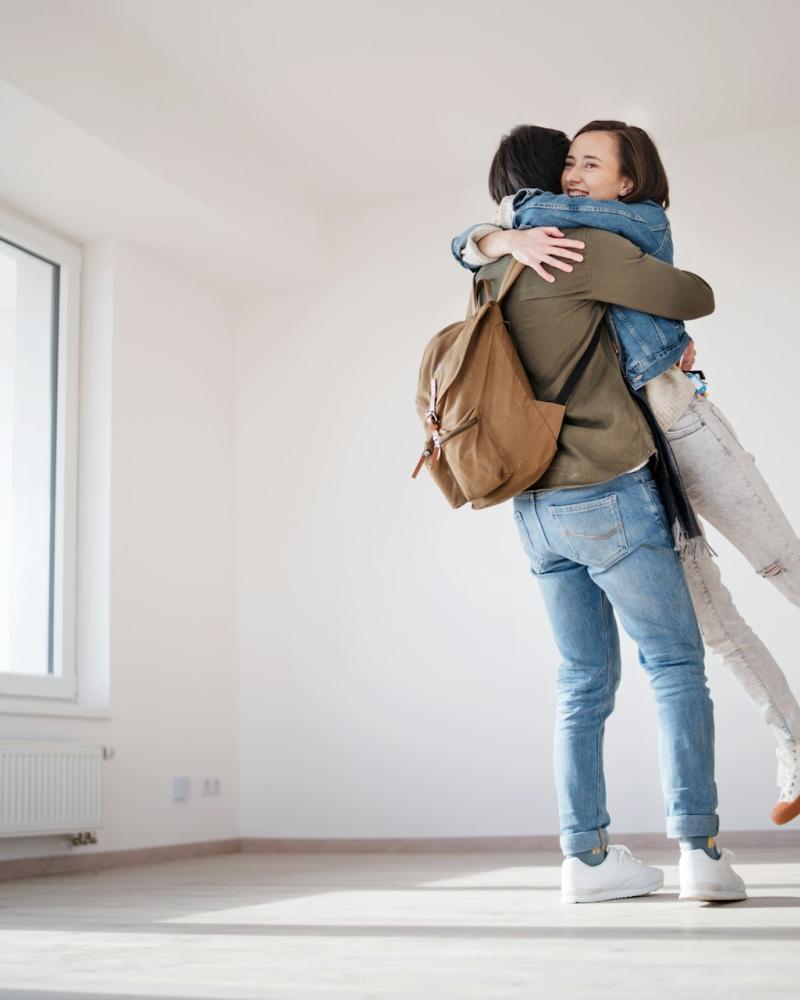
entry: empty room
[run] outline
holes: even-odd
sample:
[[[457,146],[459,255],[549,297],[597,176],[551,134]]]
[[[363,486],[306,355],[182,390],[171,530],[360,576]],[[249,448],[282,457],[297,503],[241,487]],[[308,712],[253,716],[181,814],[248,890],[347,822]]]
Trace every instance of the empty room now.
[[[798,379],[793,174],[800,155],[800,7],[793,0],[482,4],[476,0],[280,4],[271,0],[0,0],[0,1000],[465,1000],[797,996],[800,901],[800,474],[794,406]]]

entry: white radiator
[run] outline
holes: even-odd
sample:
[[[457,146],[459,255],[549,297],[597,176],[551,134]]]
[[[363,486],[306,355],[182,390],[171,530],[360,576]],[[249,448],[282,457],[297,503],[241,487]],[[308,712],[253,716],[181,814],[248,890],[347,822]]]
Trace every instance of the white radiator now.
[[[99,829],[102,824],[102,765],[104,757],[111,755],[104,747],[67,742],[46,741],[0,741],[0,837],[63,833],[83,833]]]

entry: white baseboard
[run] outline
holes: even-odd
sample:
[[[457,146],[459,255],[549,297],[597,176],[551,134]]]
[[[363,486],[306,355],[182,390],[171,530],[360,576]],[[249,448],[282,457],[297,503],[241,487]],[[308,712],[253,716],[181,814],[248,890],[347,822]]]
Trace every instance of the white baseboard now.
[[[116,851],[93,851],[89,853],[0,860],[0,880],[100,870],[142,864],[149,864],[200,857],[239,853],[386,853],[406,854],[425,853],[559,852],[558,838],[554,836],[509,836],[502,837],[380,838],[242,838]],[[800,849],[800,829],[784,830],[736,831],[724,832],[723,846],[769,850]],[[674,851],[674,844],[661,833],[616,834],[613,841],[625,844],[634,849]]]

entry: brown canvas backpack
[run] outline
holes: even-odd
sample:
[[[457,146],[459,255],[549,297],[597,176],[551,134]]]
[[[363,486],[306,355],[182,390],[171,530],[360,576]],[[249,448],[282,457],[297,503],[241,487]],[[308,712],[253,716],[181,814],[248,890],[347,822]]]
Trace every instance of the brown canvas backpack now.
[[[537,400],[504,320],[500,303],[525,266],[511,258],[495,300],[491,285],[485,278],[474,283],[467,319],[450,325],[434,336],[425,349],[419,373],[416,408],[429,437],[412,476],[416,478],[424,463],[451,506],[456,509],[469,500],[475,510],[504,502],[537,482],[554,458],[567,400],[599,342],[600,325],[554,403]],[[488,288],[488,301],[479,306],[481,284]]]

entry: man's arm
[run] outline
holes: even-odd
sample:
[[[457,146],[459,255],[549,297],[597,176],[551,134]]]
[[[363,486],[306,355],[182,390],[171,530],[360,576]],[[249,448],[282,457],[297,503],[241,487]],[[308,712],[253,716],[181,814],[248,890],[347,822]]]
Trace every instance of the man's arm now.
[[[598,230],[585,230],[587,269],[591,297],[600,301],[675,320],[689,320],[708,315],[714,311],[714,297],[712,289],[704,280],[691,272],[683,271],[644,253],[630,241],[614,234]]]

